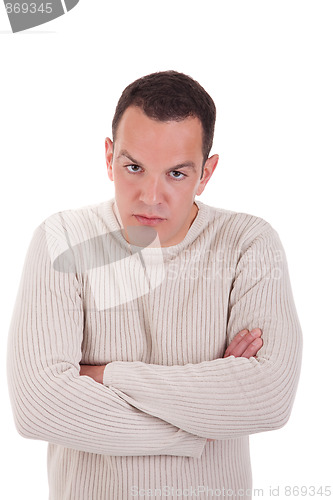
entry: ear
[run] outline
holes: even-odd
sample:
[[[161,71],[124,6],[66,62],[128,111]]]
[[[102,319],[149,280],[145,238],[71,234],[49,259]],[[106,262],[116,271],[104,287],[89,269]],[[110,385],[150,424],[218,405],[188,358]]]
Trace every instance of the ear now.
[[[196,193],[197,196],[201,195],[204,190],[216,167],[219,159],[219,156],[216,154],[206,160],[204,167],[203,175],[198,186]]]
[[[105,155],[107,167],[108,176],[112,182],[114,180],[113,177],[112,163],[113,157],[113,143],[108,136],[105,140]]]

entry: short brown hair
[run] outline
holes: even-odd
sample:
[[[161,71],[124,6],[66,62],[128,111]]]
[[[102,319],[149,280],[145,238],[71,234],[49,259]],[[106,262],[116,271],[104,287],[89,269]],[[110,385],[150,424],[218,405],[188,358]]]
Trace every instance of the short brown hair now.
[[[112,129],[113,139],[115,142],[117,129],[121,118],[126,109],[130,106],[136,106],[141,108],[148,117],[161,121],[180,121],[190,116],[197,117],[201,122],[203,129],[203,138],[202,145],[204,164],[207,159],[212,146],[213,140],[216,116],[216,108],[213,100],[201,85],[192,78],[182,73],[174,71],[164,71],[150,74],[136,80],[125,88],[117,104],[112,123]]]

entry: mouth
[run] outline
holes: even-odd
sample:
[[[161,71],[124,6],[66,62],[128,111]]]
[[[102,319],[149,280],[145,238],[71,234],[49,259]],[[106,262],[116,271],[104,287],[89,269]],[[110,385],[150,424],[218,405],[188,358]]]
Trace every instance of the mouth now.
[[[166,220],[159,217],[149,216],[138,215],[134,215],[135,218],[142,224],[152,226],[156,225],[163,222],[164,220]]]

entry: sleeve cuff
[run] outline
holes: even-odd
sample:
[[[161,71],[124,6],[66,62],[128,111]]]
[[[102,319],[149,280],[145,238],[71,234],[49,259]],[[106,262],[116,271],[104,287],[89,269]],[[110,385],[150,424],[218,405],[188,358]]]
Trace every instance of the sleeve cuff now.
[[[112,385],[111,382],[111,370],[112,362],[106,364],[103,375],[103,385],[109,386]]]

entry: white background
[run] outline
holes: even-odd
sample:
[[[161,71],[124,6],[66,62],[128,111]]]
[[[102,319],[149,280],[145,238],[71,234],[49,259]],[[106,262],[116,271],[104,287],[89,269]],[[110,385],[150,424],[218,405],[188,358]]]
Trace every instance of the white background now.
[[[284,493],[285,486],[332,486],[332,388],[332,292],[331,217],[333,102],[332,95],[333,5],[332,1],[256,1],[139,1],[81,0],[77,7],[61,18],[26,32],[12,34],[3,3],[0,7],[1,80],[1,139],[0,154],[1,176],[1,279],[1,376],[2,467],[1,496],[7,500],[27,499],[44,500],[48,497],[45,442],[24,439],[16,433],[8,397],[6,378],[6,347],[8,330],[24,259],[34,228],[54,212],[107,200],[114,195],[113,186],[107,177],[104,156],[104,138],[111,135],[111,123],[116,103],[124,87],[135,79],[153,71],[173,69],[189,74],[200,82],[215,100],[218,112],[215,141],[212,153],[220,153],[220,163],[200,200],[214,206],[250,213],[265,218],[278,231],[287,255],[294,297],[304,336],[303,364],[301,377],[292,415],[287,425],[281,430],[250,436],[254,488],[264,489],[264,498],[271,498],[270,488],[280,488],[278,498],[291,498]]]

